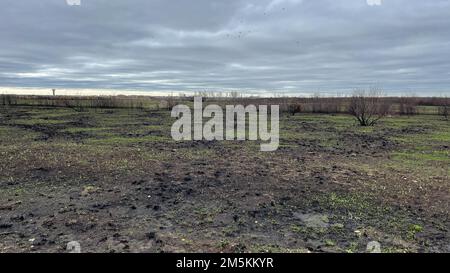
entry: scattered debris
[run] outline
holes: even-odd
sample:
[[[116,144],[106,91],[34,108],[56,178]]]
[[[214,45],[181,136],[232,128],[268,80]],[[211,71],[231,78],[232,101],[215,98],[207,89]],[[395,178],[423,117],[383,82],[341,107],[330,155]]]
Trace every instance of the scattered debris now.
[[[370,241],[372,242],[369,242],[366,249],[368,253],[373,253],[378,254],[376,253],[381,253],[381,244],[379,242],[375,241]]]
[[[68,243],[66,248],[69,253],[81,253],[81,246],[79,242],[75,241],[72,241]]]
[[[328,216],[323,214],[308,214],[294,213],[294,217],[302,221],[307,227],[316,228],[328,228],[330,225]]]

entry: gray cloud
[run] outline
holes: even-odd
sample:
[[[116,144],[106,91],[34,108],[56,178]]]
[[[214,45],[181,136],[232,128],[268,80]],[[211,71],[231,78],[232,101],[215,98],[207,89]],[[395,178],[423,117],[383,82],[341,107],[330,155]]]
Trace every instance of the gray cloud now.
[[[0,86],[130,89],[156,91],[240,90],[244,92],[324,93],[332,94],[375,85],[389,92],[401,94],[414,93],[418,95],[450,95],[450,0],[421,1],[417,0],[385,0],[381,6],[370,6],[363,0],[155,0],[82,0],[81,6],[68,6],[64,0],[3,0],[0,12]]]

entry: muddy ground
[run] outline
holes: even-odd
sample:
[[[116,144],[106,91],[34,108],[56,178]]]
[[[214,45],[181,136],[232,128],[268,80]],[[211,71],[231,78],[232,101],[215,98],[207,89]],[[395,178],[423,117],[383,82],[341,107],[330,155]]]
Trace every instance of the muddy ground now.
[[[281,146],[277,152],[265,153],[259,151],[259,142],[174,142],[169,135],[173,120],[167,111],[150,111],[126,109],[81,109],[33,107],[1,107],[0,115],[0,252],[65,252],[68,241],[79,241],[84,252],[365,252],[368,241],[378,241],[384,252],[450,252],[450,196],[449,163],[450,123],[437,116],[389,117],[376,126],[367,128],[358,127],[351,116],[302,114],[294,116],[283,115],[281,119]]]

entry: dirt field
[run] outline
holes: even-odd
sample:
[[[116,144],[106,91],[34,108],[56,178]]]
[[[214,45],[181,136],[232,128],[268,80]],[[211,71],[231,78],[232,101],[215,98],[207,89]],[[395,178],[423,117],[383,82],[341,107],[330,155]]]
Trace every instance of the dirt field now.
[[[173,142],[170,136],[170,127],[174,121],[167,111],[152,111],[120,109],[86,109],[79,112],[68,108],[0,107],[0,252],[65,252],[67,243],[74,240],[79,241],[84,252],[364,252],[369,241],[380,241],[383,252],[450,252],[450,154],[450,123],[437,115],[386,118],[375,127],[358,127],[351,116],[302,114],[294,116],[283,115],[280,127],[281,138],[279,151],[271,153],[260,152],[258,142]]]

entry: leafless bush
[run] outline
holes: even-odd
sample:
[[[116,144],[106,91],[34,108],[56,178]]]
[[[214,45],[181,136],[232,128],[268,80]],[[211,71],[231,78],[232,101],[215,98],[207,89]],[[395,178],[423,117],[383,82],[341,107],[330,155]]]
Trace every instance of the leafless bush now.
[[[439,107],[439,114],[443,116],[446,120],[449,120],[450,105],[448,104],[446,104]]]
[[[309,99],[310,108],[310,112],[314,113],[329,114],[335,114],[341,112],[341,106],[342,100],[341,98],[331,97],[322,97],[319,95],[314,95],[313,97]]]
[[[402,115],[407,115],[409,116],[417,114],[417,106],[414,98],[402,97],[401,96],[399,103],[399,114]]]
[[[232,91],[228,93],[227,96],[234,99],[241,98],[243,97],[243,94],[237,91]]]
[[[292,104],[288,105],[287,109],[288,109],[287,111],[293,116],[297,114],[297,113],[301,113],[302,112],[302,108],[300,104]]]
[[[2,105],[6,106],[13,105],[15,104],[15,100],[13,96],[9,95],[1,95],[1,97]]]
[[[315,94],[312,98],[312,112],[315,113],[322,113],[323,105],[323,101],[320,96],[321,95]]]
[[[177,101],[174,96],[168,96],[170,97],[165,97],[165,98],[159,101],[157,108],[159,110],[170,110],[179,103]]]
[[[70,108],[75,111],[77,112],[81,112],[85,111],[84,105],[82,103],[80,99],[71,99],[73,100],[66,99],[63,99],[59,100],[60,104],[62,103],[64,107]]]
[[[374,126],[379,120],[388,115],[390,108],[390,104],[386,100],[382,100],[381,95],[379,90],[375,89],[372,89],[368,91],[363,90],[357,91],[356,90],[350,100],[349,107],[349,113],[355,117],[361,126]]]

